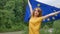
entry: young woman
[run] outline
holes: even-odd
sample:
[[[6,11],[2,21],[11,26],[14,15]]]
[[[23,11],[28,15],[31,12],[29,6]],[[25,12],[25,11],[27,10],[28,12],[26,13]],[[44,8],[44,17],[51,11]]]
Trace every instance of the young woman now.
[[[42,20],[48,18],[50,16],[56,15],[56,14],[60,13],[60,11],[56,12],[43,16],[42,15],[42,10],[40,8],[36,8],[33,10],[32,11],[32,7],[29,1],[30,0],[28,0],[28,4],[30,9],[31,15],[31,17],[29,21],[29,34],[39,34],[39,32],[41,25]]]

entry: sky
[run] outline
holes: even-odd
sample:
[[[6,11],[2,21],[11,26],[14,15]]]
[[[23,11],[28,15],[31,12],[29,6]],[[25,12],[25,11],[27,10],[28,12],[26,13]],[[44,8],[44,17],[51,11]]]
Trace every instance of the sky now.
[[[60,0],[36,0],[36,1],[44,3],[55,7],[60,8]]]

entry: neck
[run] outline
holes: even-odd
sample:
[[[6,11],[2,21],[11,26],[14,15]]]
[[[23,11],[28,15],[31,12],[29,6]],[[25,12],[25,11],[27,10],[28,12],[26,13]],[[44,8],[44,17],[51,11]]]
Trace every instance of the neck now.
[[[39,16],[34,16],[36,18]]]

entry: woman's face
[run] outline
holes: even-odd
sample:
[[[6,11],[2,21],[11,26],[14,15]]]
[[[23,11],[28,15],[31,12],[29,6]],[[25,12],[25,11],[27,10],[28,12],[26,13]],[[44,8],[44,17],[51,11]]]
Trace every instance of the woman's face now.
[[[35,9],[34,16],[37,16],[35,17],[39,16],[39,14],[38,9]]]

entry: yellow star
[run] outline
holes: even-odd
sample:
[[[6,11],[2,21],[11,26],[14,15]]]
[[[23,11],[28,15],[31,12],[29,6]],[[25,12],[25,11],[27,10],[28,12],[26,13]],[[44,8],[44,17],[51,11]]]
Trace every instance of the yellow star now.
[[[56,12],[56,10],[52,10],[55,12]],[[58,14],[54,15],[57,16],[57,15]]]
[[[53,20],[56,18],[52,17]]]
[[[47,20],[50,21],[49,17]]]
[[[37,4],[38,8],[40,5],[41,4]]]
[[[56,12],[56,10],[52,10],[55,12]]]

